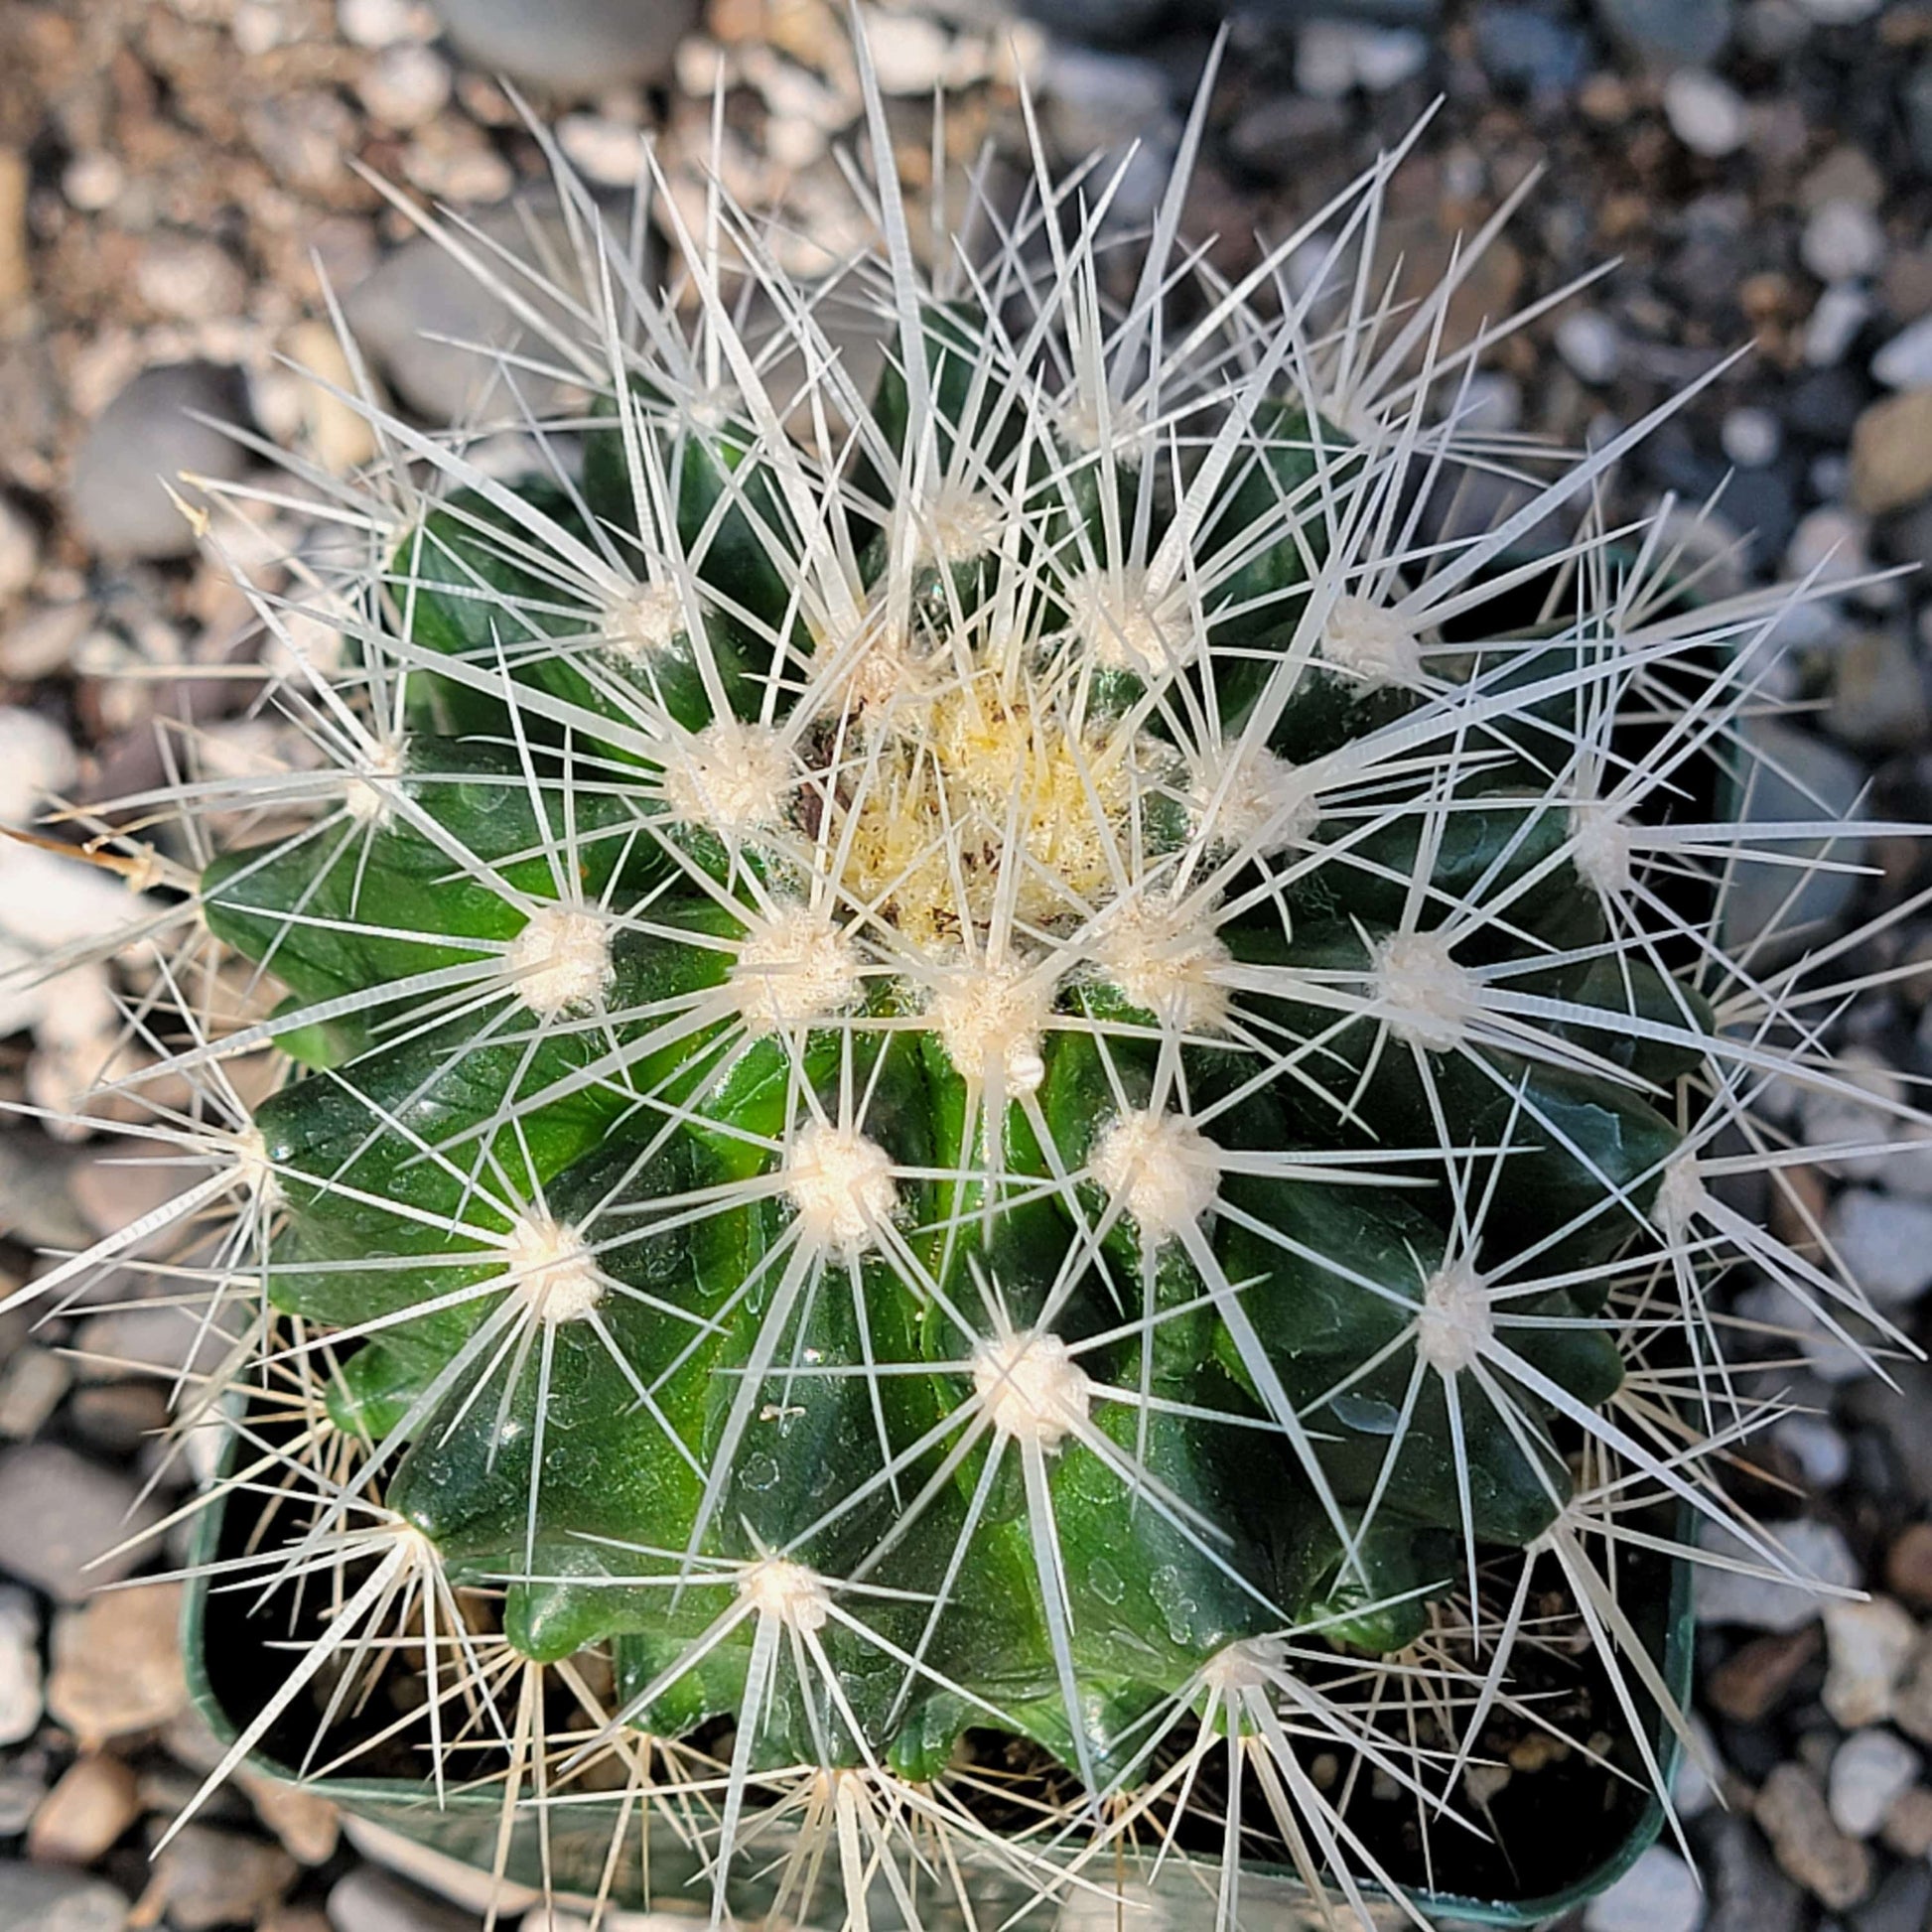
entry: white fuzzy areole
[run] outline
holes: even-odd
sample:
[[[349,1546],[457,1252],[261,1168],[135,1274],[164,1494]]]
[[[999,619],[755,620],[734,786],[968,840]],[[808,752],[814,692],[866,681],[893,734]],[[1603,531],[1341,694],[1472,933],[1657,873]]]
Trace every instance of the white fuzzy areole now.
[[[1235,847],[1251,846],[1260,856],[1271,856],[1307,841],[1320,818],[1320,808],[1312,787],[1300,767],[1260,746],[1233,749],[1221,761],[1204,763],[1191,789],[1189,802],[1199,836]]]
[[[1415,687],[1423,681],[1423,665],[1419,638],[1397,612],[1354,595],[1336,598],[1320,635],[1320,653],[1323,661],[1370,691],[1390,686]]]
[[[613,975],[610,928],[598,914],[581,908],[553,904],[536,910],[503,954],[502,970],[518,999],[535,1014],[547,1018],[568,1010],[588,1008],[599,1001]]]
[[[1213,1202],[1219,1185],[1219,1152],[1214,1143],[1180,1116],[1139,1110],[1117,1116],[1101,1134],[1091,1155],[1090,1170],[1095,1179],[1126,1209],[1147,1237],[1158,1241],[1197,1222]]]
[[[528,1212],[518,1215],[501,1249],[503,1266],[513,1288],[543,1322],[553,1325],[586,1318],[604,1298],[607,1285],[589,1248],[576,1228],[541,1212]]]
[[[800,1131],[782,1171],[787,1190],[797,1210],[806,1239],[815,1247],[855,1251],[875,1243],[897,1208],[897,1194],[890,1156],[878,1144],[852,1130],[833,1127],[813,1121]]]
[[[249,1194],[262,1204],[273,1205],[280,1197],[280,1179],[269,1160],[265,1140],[259,1129],[251,1124],[233,1136],[231,1146],[237,1178]]]
[[[385,824],[392,812],[395,802],[393,788],[402,771],[407,749],[406,741],[399,739],[378,744],[367,758],[345,774],[344,806],[349,818],[359,824]]]
[[[926,1014],[960,1075],[971,1082],[989,1080],[998,1066],[1007,1093],[1016,1097],[1035,1092],[1044,1080],[1041,1034],[1051,1010],[1052,980],[1022,965],[989,966],[970,961],[947,973]]]
[[[860,955],[849,936],[823,911],[800,903],[781,906],[770,919],[753,928],[742,943],[729,975],[747,1031],[758,1037],[782,1028],[810,1025],[853,1004],[861,992]]]
[[[682,599],[670,584],[639,584],[628,596],[615,600],[606,608],[603,623],[611,644],[627,655],[655,655],[671,647],[686,628]]]
[[[1270,1692],[1287,1662],[1287,1645],[1281,1638],[1265,1637],[1235,1640],[1222,1648],[1200,1668],[1203,1687],[1229,1697],[1252,1691]]]
[[[831,1594],[822,1580],[807,1567],[788,1560],[771,1558],[749,1567],[739,1585],[739,1597],[753,1605],[761,1617],[769,1616],[803,1633],[817,1632],[831,1619]]]
[[[1036,1444],[1043,1449],[1056,1449],[1067,1435],[1082,1429],[1088,1420],[1092,1384],[1059,1336],[1049,1331],[1030,1330],[980,1342],[973,1359],[974,1385],[988,1419],[1002,1435]]]
[[[1231,964],[1231,955],[1217,935],[1211,910],[1192,910],[1171,901],[1138,894],[1117,901],[1102,917],[1093,950],[1094,961],[1128,1000],[1190,1033],[1215,1031],[1226,1022],[1230,993],[1216,976]]]
[[[919,532],[925,556],[936,561],[965,562],[995,550],[1008,521],[997,500],[951,481],[942,486],[930,507]]]
[[[1114,572],[1104,567],[1069,578],[1064,590],[1071,633],[1086,646],[1096,667],[1113,671],[1157,672],[1190,661],[1200,641],[1183,590],[1170,594],[1158,604],[1151,602],[1145,572],[1136,568]]]
[[[1090,455],[1099,452],[1103,443],[1100,398],[1094,391],[1082,390],[1063,403],[1056,413],[1056,425],[1063,440],[1076,451]],[[1140,438],[1144,423],[1139,409],[1127,401],[1108,398],[1106,427],[1116,465],[1138,469],[1142,454]]]
[[[792,759],[777,731],[732,719],[716,720],[697,735],[686,750],[667,763],[662,780],[664,796],[676,817],[704,825],[730,839],[741,840],[778,821],[795,779]]]
[[[1614,897],[1627,893],[1632,882],[1632,842],[1629,828],[1616,808],[1601,801],[1580,801],[1571,808],[1569,824],[1572,860],[1580,876],[1601,894]]]
[[[1384,1010],[1384,1023],[1401,1038],[1434,1051],[1453,1050],[1465,1038],[1468,1026],[1480,1010],[1480,981],[1452,958],[1448,944],[1436,932],[1420,931],[1391,934],[1376,950],[1371,973],[1373,997]]]
[[[1659,1229],[1671,1242],[1683,1240],[1694,1221],[1707,1218],[1713,1205],[1695,1155],[1685,1150],[1672,1156],[1664,1166],[1651,1217]]]
[[[1477,1360],[1494,1333],[1494,1313],[1481,1277],[1467,1260],[1455,1260],[1429,1277],[1417,1325],[1417,1343],[1422,1358],[1446,1377],[1458,1374]]]

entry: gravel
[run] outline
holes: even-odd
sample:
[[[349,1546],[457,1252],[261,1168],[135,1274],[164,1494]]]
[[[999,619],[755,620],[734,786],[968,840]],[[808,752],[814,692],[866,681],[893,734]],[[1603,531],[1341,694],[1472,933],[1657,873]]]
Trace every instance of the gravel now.
[[[128,1545],[161,1519],[159,1506],[139,1496],[136,1483],[123,1473],[100,1466],[54,1443],[20,1445],[0,1454],[0,1568],[65,1603],[77,1603],[96,1589],[128,1577],[152,1552]]]
[[[1832,1760],[1827,1785],[1828,1804],[1833,1821],[1846,1834],[1863,1840],[1875,1834],[1898,1799],[1914,1784],[1923,1763],[1918,1752],[1893,1732],[1875,1727],[1854,1730],[1839,1747]]]
[[[435,0],[436,8],[453,41],[476,67],[489,73],[500,72],[521,83],[567,95],[599,93],[613,87],[660,79],[670,68],[678,43],[696,22],[699,0],[652,0],[646,7],[629,0],[549,0],[537,10],[518,0]]]
[[[1706,1900],[1697,1874],[1677,1853],[1661,1845],[1646,1848],[1620,1879],[1587,1906],[1584,1919],[1586,1932],[1698,1932],[1705,1920]]]
[[[114,1886],[82,1873],[0,1859],[0,1924],[10,1932],[121,1932],[128,1922],[128,1900]]]

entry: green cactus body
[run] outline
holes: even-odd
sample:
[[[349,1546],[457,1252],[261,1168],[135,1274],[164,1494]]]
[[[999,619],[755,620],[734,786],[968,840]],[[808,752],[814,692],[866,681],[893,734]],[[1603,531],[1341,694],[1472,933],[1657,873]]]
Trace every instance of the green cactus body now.
[[[626,1718],[662,1733],[739,1713],[757,1768],[807,1759],[935,1774],[968,1725],[1014,1727],[1104,1784],[1145,1723],[1232,1646],[1311,1625],[1347,1647],[1398,1650],[1458,1574],[1460,1545],[1530,1545],[1572,1492],[1549,1387],[1596,1409],[1622,1378],[1590,1265],[1634,1239],[1679,1140],[1670,1092],[1704,1055],[1696,1003],[1606,964],[1604,905],[1576,868],[1569,813],[1516,711],[1460,717],[1395,609],[1311,588],[1326,540],[1297,513],[1318,462],[1352,460],[1297,397],[1258,399],[1233,462],[1184,461],[1173,478],[1030,436],[1002,335],[961,305],[928,312],[922,419],[895,366],[865,428],[869,509],[812,477],[822,527],[797,515],[798,460],[636,388],[590,441],[581,497],[536,482],[501,500],[454,496],[397,547],[387,605],[420,694],[400,758],[331,826],[219,860],[204,886],[212,929],[349,1029],[283,1036],[310,1066],[257,1117],[282,1211],[268,1265],[275,1307],[360,1339],[331,1395],[332,1414],[379,1448],[386,1496],[460,1579],[506,1586],[512,1639],[539,1659],[611,1643]],[[540,555],[546,526],[664,558],[624,622],[560,591]],[[865,584],[855,632],[810,607],[811,552],[844,545]],[[1401,733],[1423,754],[1407,796],[1351,808],[1345,787]],[[921,529],[892,513],[893,488],[926,458],[954,474]],[[1490,1020],[1489,984],[1564,1007],[1557,1025]],[[1528,1255],[1552,1285],[1492,1298],[1486,1280]],[[772,1628],[810,1638],[812,1669],[773,1673]],[[1472,740],[1461,765],[1426,755],[1453,731]],[[1628,1014],[1651,1014],[1659,1036],[1628,1052]]]

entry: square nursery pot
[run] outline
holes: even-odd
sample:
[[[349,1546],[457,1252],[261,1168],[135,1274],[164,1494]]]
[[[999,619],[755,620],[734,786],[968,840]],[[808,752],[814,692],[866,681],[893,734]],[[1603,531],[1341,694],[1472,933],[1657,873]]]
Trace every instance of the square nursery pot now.
[[[495,1789],[436,1791],[426,1779],[301,1775],[260,1749],[247,1760],[250,1770],[336,1804],[359,1847],[415,1878],[482,1908],[499,1862],[512,1910],[542,1892],[546,1861],[535,1812],[526,1804],[511,1829],[506,1859],[501,1848],[501,1805]],[[1579,1831],[1575,1865],[1562,1882],[1534,1896],[1482,1897],[1416,1890],[1412,1902],[1432,1927],[1540,1927],[1573,1910],[1611,1885],[1660,1835],[1664,1809],[1652,1792],[1606,1829]],[[1173,1860],[1156,1875],[1151,1855],[1131,1854],[1106,1863],[1119,1880],[1125,1925],[1161,1932],[1214,1932],[1215,1902],[1198,1855],[1185,1866]],[[188,1682],[195,1708],[224,1743],[232,1743],[251,1715],[226,1709],[209,1668],[209,1565],[222,1542],[226,1497],[203,1512],[196,1527],[182,1625]],[[623,1803],[620,1793],[552,1805],[546,1835],[551,1891],[561,1905],[597,1894]],[[703,1915],[709,1887],[691,1851],[654,1815],[649,1825],[649,1898],[643,1893],[634,1810],[611,1904]],[[1631,1605],[1633,1617],[1676,1702],[1688,1700],[1695,1647],[1691,1566],[1680,1559],[1670,1564],[1668,1586]],[[1250,1861],[1241,1879],[1241,1921],[1286,1932],[1319,1932],[1321,1921],[1292,1869]],[[968,1859],[975,1911],[982,1926],[1003,1924],[1030,1893],[1012,1874]],[[1118,1923],[1112,1900],[1085,1890],[1028,1922],[1091,1932]],[[748,1874],[732,1883],[731,1904],[741,1923],[761,1924],[772,1889],[753,1868],[768,1859],[744,1862]],[[1646,1722],[1649,1745],[1668,1778],[1680,1754],[1675,1733],[1654,1709]],[[965,1922],[946,1894],[935,1889],[920,1932],[964,1932]],[[897,1907],[882,1882],[874,1901],[875,1924],[897,1925]],[[1412,1927],[1413,1919],[1390,1901],[1376,1910],[1377,1925]],[[836,1932],[835,1920],[823,1917],[810,1928]],[[762,1842],[767,1854],[783,1847],[776,1835]],[[1545,1808],[1538,1824],[1558,1824]]]

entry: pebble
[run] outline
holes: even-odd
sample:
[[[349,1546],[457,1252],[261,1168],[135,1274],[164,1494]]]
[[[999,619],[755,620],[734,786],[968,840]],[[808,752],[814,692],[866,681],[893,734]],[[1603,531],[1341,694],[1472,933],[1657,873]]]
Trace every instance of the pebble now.
[[[122,1932],[128,1921],[128,1901],[113,1885],[83,1873],[0,1858],[0,1924],[9,1932]]]
[[[635,125],[598,114],[576,113],[563,116],[555,126],[556,139],[573,164],[586,179],[601,186],[622,189],[631,188],[647,176],[647,145],[643,131]]]
[[[67,1363],[51,1350],[30,1344],[22,1346],[0,1369],[0,1437],[19,1441],[35,1435],[56,1409],[69,1387],[72,1378]]]
[[[1800,1583],[1713,1568],[1699,1568],[1696,1581],[1696,1607],[1701,1623],[1733,1623],[1775,1632],[1795,1631],[1819,1616],[1822,1600],[1815,1590]],[[1796,1575],[1833,1587],[1855,1587],[1861,1578],[1858,1563],[1839,1530],[1806,1517],[1764,1526],[1767,1541],[1784,1550]],[[1730,1530],[1706,1524],[1700,1540],[1707,1553],[1761,1568],[1765,1561]]]
[[[1907,1859],[1922,1859],[1932,1852],[1932,1788],[1916,1784],[1896,1797],[1880,1827],[1881,1842],[1897,1856]]]
[[[1722,1716],[1741,1725],[1757,1725],[1777,1709],[1798,1676],[1822,1649],[1822,1638],[1815,1622],[1795,1630],[1765,1634],[1747,1641],[1725,1657],[1710,1674],[1704,1689],[1711,1705]]]
[[[1874,300],[1866,290],[1854,284],[1833,284],[1823,289],[1806,322],[1802,345],[1804,359],[1811,368],[1832,368],[1841,362],[1874,311]]]
[[[333,1887],[328,1898],[328,1915],[335,1932],[478,1932],[479,1920],[470,1914],[434,1898],[373,1865],[365,1864],[349,1872]]]
[[[41,550],[39,530],[33,520],[7,497],[0,495],[0,607],[10,604],[30,588],[39,569]]]
[[[1920,1521],[1907,1525],[1893,1540],[1886,1556],[1885,1581],[1888,1590],[1907,1601],[1923,1607],[1932,1604],[1932,1523]]]
[[[1581,380],[1598,386],[1614,378],[1622,359],[1622,341],[1616,325],[1599,311],[1583,309],[1566,316],[1555,328],[1554,343],[1564,361]]]
[[[1603,29],[1628,54],[1646,66],[1659,69],[1703,65],[1715,59],[1728,41],[1732,27],[1732,0],[1593,0],[1592,12]]]
[[[480,345],[483,349],[516,347],[525,334],[509,309],[429,235],[417,235],[399,247],[345,297],[345,308],[352,334],[404,400],[425,416],[442,424],[460,420],[491,383],[496,369],[489,355],[450,344]],[[569,258],[569,241],[556,206],[533,199],[527,207],[509,204],[489,210],[475,222],[481,235],[527,261],[532,256],[531,229]],[[533,408],[543,409],[549,400],[543,382],[526,378],[523,385]]]
[[[1755,718],[1744,722],[1738,735],[1748,757],[1742,816],[1759,823],[1850,819],[1859,811],[1867,776],[1862,762],[1820,737],[1773,719]],[[1735,866],[1722,912],[1723,935],[1731,949],[1761,940],[1755,963],[1796,950],[1805,942],[1797,929],[1830,921],[1862,887],[1855,873],[1819,870],[1804,878],[1793,896],[1794,874],[1790,865],[1739,863]],[[1854,834],[1817,842],[1778,841],[1776,853],[1816,858],[1828,849],[1834,859],[1850,867],[1862,861],[1864,842]],[[1798,550],[1806,528],[1802,524],[1791,548]],[[1765,932],[1773,918],[1779,923],[1776,936]]]
[[[630,0],[549,0],[539,9],[522,0],[435,0],[436,9],[457,48],[472,65],[490,74],[501,73],[522,84],[568,95],[598,95],[620,85],[655,82],[669,73],[679,41],[697,22],[701,0],[655,0],[643,7]]]
[[[183,1585],[159,1581],[101,1594],[82,1607],[63,1612],[56,1624],[53,1647],[54,1666],[48,1694],[50,1712],[88,1749],[113,1738],[160,1727],[186,1706],[187,1691],[179,1637]]]
[[[1709,158],[1721,158],[1735,152],[1745,143],[1747,119],[1744,101],[1728,83],[1707,70],[1684,67],[1671,73],[1664,84],[1663,103],[1667,120],[1680,141],[1694,153]]]
[[[1585,1932],[1698,1932],[1704,1921],[1706,1900],[1697,1874],[1674,1850],[1655,1844],[1642,1852],[1622,1876],[1590,1903],[1584,1915]]]
[[[1883,344],[1871,359],[1870,372],[1874,380],[1886,387],[1898,390],[1932,388],[1932,314],[1920,318]]]
[[[94,608],[85,602],[30,608],[0,633],[0,675],[23,682],[62,673],[69,665],[73,647],[93,626]]]
[[[1722,1775],[1722,1756],[1703,1715],[1694,1709],[1684,1713],[1691,1739],[1680,1752],[1669,1790],[1677,1818],[1684,1823],[1704,1815],[1719,1803],[1719,1793],[1713,1777]]]
[[[412,41],[401,41],[382,50],[364,68],[355,82],[355,91],[372,118],[395,130],[410,131],[433,120],[450,100],[454,79],[450,64],[432,49]]]
[[[126,1578],[154,1552],[138,1540],[160,1520],[161,1510],[151,1500],[139,1498],[134,1483],[122,1473],[102,1468],[56,1443],[21,1444],[0,1454],[0,1568],[65,1603],[76,1603],[102,1587]]]
[[[249,415],[245,386],[237,368],[207,362],[185,362],[152,367],[135,376],[90,425],[76,454],[68,500],[80,535],[97,551],[109,557],[162,559],[194,553],[194,532],[162,485],[187,471],[232,482],[244,472],[246,456],[234,441],[185,413],[193,410],[220,421],[244,422]]]
[[[1777,414],[1766,408],[1749,406],[1728,411],[1721,427],[1721,442],[1728,460],[1743,470],[1763,468],[1775,462],[1783,447],[1783,426]]]
[[[40,1619],[38,1607],[30,1592],[13,1586],[0,1586],[0,1746],[16,1744],[31,1736],[39,1725],[43,1707],[43,1676],[40,1649]]]
[[[344,39],[355,46],[370,50],[383,49],[405,41],[429,38],[435,31],[433,20],[416,0],[338,0],[337,25]]]
[[[1920,662],[1906,638],[1895,630],[1874,628],[1847,637],[1834,653],[1832,703],[1827,722],[1833,736],[1856,747],[1879,751],[1918,747],[1932,728],[1932,715]],[[1932,1282],[1932,1255],[1925,1256],[1926,1281]],[[1884,1240],[1883,1230],[1872,1230],[1875,1239]]]
[[[299,1876],[295,1861],[278,1846],[201,1825],[186,1825],[156,1858],[148,1902],[160,1901],[175,1932],[204,1932],[214,1926],[252,1923],[280,1900]]]
[[[1354,20],[1314,19],[1302,28],[1297,40],[1295,72],[1298,91],[1317,100],[1339,100],[1357,86],[1370,93],[1385,92],[1422,72],[1429,60],[1429,42],[1423,35],[1407,28],[1385,28]]]
[[[1831,1909],[1840,1911],[1860,1901],[1870,1889],[1872,1873],[1871,1856],[1861,1841],[1848,1837],[1834,1824],[1818,1782],[1796,1763],[1777,1765],[1760,1788],[1752,1811],[1783,1870]]]
[[[881,91],[889,95],[929,96],[944,78],[953,42],[938,23],[915,15],[878,12],[868,20],[867,41]]]
[[[1801,1932],[1808,1919],[1808,1905],[1803,1893],[1769,1858],[1764,1841],[1747,1816],[1731,1814],[1718,1818],[1707,1842],[1704,1863],[1713,1901],[1704,1932]]]
[[[1915,1783],[1922,1765],[1920,1754],[1894,1732],[1876,1727],[1857,1729],[1842,1742],[1832,1759],[1827,1782],[1828,1807],[1835,1825],[1853,1838],[1867,1839],[1876,1833],[1898,1799]]]
[[[1897,1198],[1863,1186],[1842,1191],[1827,1217],[1826,1232],[1854,1282],[1882,1310],[1898,1309],[1914,1301],[1932,1285],[1932,1202]]]
[[[1809,18],[1821,25],[1835,26],[1856,24],[1869,19],[1881,10],[1885,0],[1798,0],[1798,4]]]
[[[1917,1651],[1920,1633],[1910,1613],[1895,1600],[1879,1594],[1864,1601],[1834,1599],[1825,1602],[1822,1613],[1827,1635],[1828,1670],[1821,1697],[1826,1710],[1840,1725],[1850,1730],[1886,1722],[1893,1714],[1898,1687]]]
[[[132,286],[139,299],[160,317],[174,321],[197,322],[239,314],[247,301],[247,279],[240,265],[219,243],[203,236],[164,232],[151,236],[136,257]]]
[[[1810,215],[1800,236],[1799,255],[1806,268],[1823,282],[1833,284],[1873,274],[1883,261],[1885,246],[1884,232],[1870,209],[1853,199],[1837,198],[1821,203]]]
[[[1851,455],[1852,496],[1857,507],[1870,514],[1882,514],[1917,502],[1932,492],[1932,387],[1913,390],[1871,404],[1860,415],[1854,432]]]
[[[1851,1466],[1851,1449],[1843,1432],[1819,1416],[1793,1415],[1782,1418],[1770,1431],[1772,1440],[1793,1456],[1798,1463],[1809,1486],[1816,1491],[1832,1490],[1845,1480]]]
[[[1492,0],[1478,8],[1473,20],[1476,57],[1496,88],[1537,96],[1566,93],[1583,78],[1589,53],[1587,38],[1568,21],[1516,0]]]
[[[27,1836],[29,1855],[38,1862],[84,1865],[102,1857],[142,1815],[138,1780],[133,1768],[116,1757],[89,1754],[72,1763],[38,1808]]]

